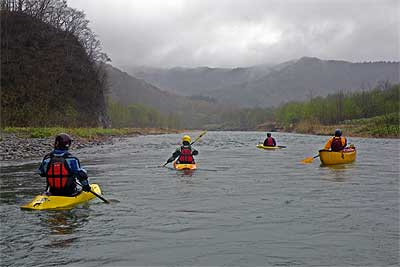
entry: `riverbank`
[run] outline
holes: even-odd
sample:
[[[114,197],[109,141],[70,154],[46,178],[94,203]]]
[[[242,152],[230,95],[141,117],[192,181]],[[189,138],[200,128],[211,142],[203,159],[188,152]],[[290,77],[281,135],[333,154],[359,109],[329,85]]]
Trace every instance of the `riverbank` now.
[[[54,143],[54,139],[57,134],[63,132],[70,134],[74,141],[71,150],[83,149],[88,147],[99,146],[107,144],[113,144],[114,138],[129,137],[133,136],[157,134],[179,133],[179,130],[158,128],[135,128],[113,129],[91,128],[11,128],[6,128],[1,130],[0,137],[0,161],[7,161],[23,159],[34,159],[41,158],[46,154],[52,151]]]
[[[399,114],[394,113],[386,116],[377,116],[377,117],[361,119],[345,121],[343,123],[334,125],[323,125],[317,122],[302,122],[285,127],[283,127],[283,131],[297,133],[321,135],[332,135],[337,128],[342,129],[343,135],[353,137],[378,138],[400,138]]]

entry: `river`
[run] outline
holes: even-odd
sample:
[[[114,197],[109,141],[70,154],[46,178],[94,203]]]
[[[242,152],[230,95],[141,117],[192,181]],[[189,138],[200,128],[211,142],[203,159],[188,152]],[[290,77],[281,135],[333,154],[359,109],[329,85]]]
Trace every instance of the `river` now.
[[[285,133],[272,133],[279,145],[287,145],[286,149],[271,151],[257,149],[255,145],[266,137],[262,132],[209,132],[194,146],[199,152],[197,158],[198,170],[190,173],[182,173],[169,168],[158,168],[171,154],[180,142],[181,134],[153,135],[125,138],[111,145],[71,151],[88,171],[90,182],[100,184],[105,197],[112,202],[108,205],[97,199],[70,210],[58,211],[22,211],[19,207],[44,190],[45,180],[34,173],[40,162],[31,160],[24,162],[1,162],[1,266],[254,266],[386,266],[399,264],[399,141],[395,139],[348,138],[358,149],[356,163],[332,167],[321,166],[318,158],[311,164],[300,164],[301,159],[316,155],[328,137]],[[200,132],[192,132],[192,140]]]

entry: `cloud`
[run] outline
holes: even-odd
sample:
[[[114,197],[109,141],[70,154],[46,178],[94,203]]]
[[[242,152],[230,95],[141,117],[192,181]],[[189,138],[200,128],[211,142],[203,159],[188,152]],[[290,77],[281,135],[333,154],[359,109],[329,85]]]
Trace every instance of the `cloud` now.
[[[230,67],[282,62],[303,56],[314,56],[326,59],[339,59],[353,61],[399,60],[400,1],[392,0],[357,0],[353,1],[335,0],[270,1],[264,0],[167,0],[112,0],[69,0],[69,6],[85,11],[93,29],[102,41],[105,52],[112,58],[114,64],[118,66],[129,65],[144,65],[161,67],[184,66],[210,66]]]

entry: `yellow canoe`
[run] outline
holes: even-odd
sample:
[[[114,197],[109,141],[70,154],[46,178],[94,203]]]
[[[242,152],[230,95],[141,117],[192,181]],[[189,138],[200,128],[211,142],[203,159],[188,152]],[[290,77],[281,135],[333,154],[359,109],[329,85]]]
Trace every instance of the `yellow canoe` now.
[[[354,149],[345,149],[339,152],[335,152],[327,150],[319,150],[319,157],[321,161],[322,164],[327,165],[341,164],[350,163],[356,160],[356,150]]]
[[[97,196],[90,192],[81,191],[78,195],[70,197],[66,196],[54,196],[40,195],[36,196],[33,200],[25,205],[20,207],[21,209],[30,210],[46,210],[63,209],[67,209],[71,208],[76,205],[89,201]],[[101,190],[98,184],[90,184],[92,191],[100,195],[101,195]]]
[[[263,144],[259,144],[258,143],[257,148],[271,150],[286,148],[286,146],[264,146]]]
[[[193,170],[197,169],[197,165],[195,164],[178,164],[175,162],[174,161],[173,165],[176,170]]]

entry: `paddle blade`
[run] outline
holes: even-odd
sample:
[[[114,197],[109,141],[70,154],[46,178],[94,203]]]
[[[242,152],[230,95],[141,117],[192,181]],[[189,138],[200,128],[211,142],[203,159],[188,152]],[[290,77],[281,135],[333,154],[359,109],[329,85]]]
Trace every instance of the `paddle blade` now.
[[[191,144],[192,145],[196,142],[203,136],[207,133],[207,130],[203,131]]]
[[[314,157],[309,157],[304,159],[300,162],[307,164],[308,163],[312,163],[314,159]]]

